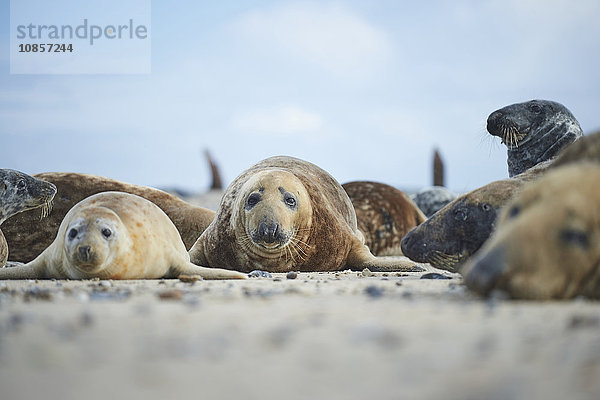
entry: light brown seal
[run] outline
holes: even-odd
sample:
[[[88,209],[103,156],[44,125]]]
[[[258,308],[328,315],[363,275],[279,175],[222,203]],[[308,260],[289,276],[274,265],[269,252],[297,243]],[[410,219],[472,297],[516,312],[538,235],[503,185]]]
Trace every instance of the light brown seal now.
[[[356,215],[350,199],[339,183],[325,171],[313,164],[293,157],[280,156],[266,159],[250,167],[235,179],[225,192],[215,219],[190,250],[191,261],[199,265],[244,271],[263,270],[274,272],[299,271],[332,271],[346,268],[380,270],[404,270],[417,271],[421,269],[405,258],[381,259],[372,255],[364,244],[364,237],[357,228]]]
[[[57,189],[57,194],[54,199],[52,211],[48,217],[41,221],[37,212],[27,211],[8,219],[3,226],[4,231],[10,250],[9,258],[13,261],[28,262],[38,256],[44,249],[50,245],[56,236],[59,227],[64,217],[71,208],[80,201],[94,194],[109,191],[116,191],[130,193],[143,197],[159,206],[169,217],[177,228],[188,250],[214,218],[215,212],[201,207],[197,207],[163,191],[147,187],[130,184],[99,176],[75,173],[48,172],[35,175],[35,177],[53,183]]]
[[[91,196],[75,205],[67,214],[61,224],[56,237],[52,244],[33,261],[25,265],[0,270],[0,279],[88,279],[92,278],[109,279],[142,279],[175,278],[181,275],[198,275],[208,279],[244,279],[245,275],[232,271],[200,267],[190,263],[188,253],[174,224],[164,212],[153,203],[139,196],[120,192],[105,192]]]
[[[516,197],[509,204],[500,215],[497,230],[477,254],[461,270],[468,288],[487,296],[495,290],[506,292],[511,298],[544,300],[551,299],[566,299],[582,296],[600,299],[600,186],[600,163],[577,163],[552,170],[540,180],[530,184]]]
[[[35,209],[41,207],[41,216],[44,217],[50,212],[51,203],[56,193],[56,187],[50,183],[30,176],[24,173],[10,169],[0,169],[0,224],[10,217],[23,211]],[[7,261],[9,253],[9,248],[3,232],[0,229],[0,267],[4,266]],[[36,212],[36,217],[39,222],[39,212]]]
[[[402,238],[412,229],[426,220],[426,216],[408,196],[401,191],[387,184],[367,181],[356,181],[343,184],[342,186],[348,195],[353,205],[356,215],[358,229],[365,235],[365,244],[375,256],[390,256],[403,255],[400,245]]]

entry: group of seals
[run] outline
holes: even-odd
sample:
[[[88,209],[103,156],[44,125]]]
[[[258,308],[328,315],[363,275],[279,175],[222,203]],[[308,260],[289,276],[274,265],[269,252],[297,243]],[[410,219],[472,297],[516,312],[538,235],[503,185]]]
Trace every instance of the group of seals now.
[[[202,267],[190,263],[188,253],[174,224],[164,212],[153,203],[141,197],[127,193],[115,192],[105,192],[91,196],[80,202],[68,212],[61,223],[55,240],[36,259],[25,265],[0,269],[0,279],[88,279],[92,278],[109,279],[142,279],[175,278],[181,275],[199,275],[207,279],[244,279],[245,275],[238,272]]]
[[[187,249],[189,249],[214,218],[215,212],[205,208],[193,206],[177,197],[157,189],[125,183],[108,178],[87,174],[50,172],[35,175],[35,177],[54,184],[58,190],[54,200],[52,211],[48,217],[40,221],[38,213],[31,211],[26,211],[8,219],[3,226],[4,231],[10,250],[9,258],[13,261],[28,262],[36,257],[53,242],[63,219],[69,210],[80,201],[94,194],[109,191],[116,191],[134,194],[151,201],[161,208],[169,217],[177,228]]]
[[[257,269],[272,272],[303,271],[335,271],[345,268],[378,270],[417,271],[421,269],[405,258],[383,259],[375,257],[364,244],[364,235],[358,230],[355,210],[348,196],[340,184],[329,174],[314,164],[292,157],[279,156],[266,159],[250,167],[236,178],[226,190],[214,220],[190,250],[190,258],[194,264],[248,272]]]
[[[19,171],[8,169],[0,169],[0,224],[10,217],[21,212],[42,207],[41,215],[43,217],[49,214],[52,202],[57,190],[53,184],[30,176]],[[7,262],[9,251],[9,246],[2,231],[0,229],[0,267],[3,267]],[[36,216],[38,222],[40,218],[38,213]]]
[[[403,192],[391,186],[379,182],[357,181],[343,184],[342,186],[350,198],[356,214],[358,229],[365,235],[365,243],[373,255],[380,256],[391,256],[402,255],[400,241],[408,231],[425,221],[426,217],[416,204]]]
[[[531,100],[531,101],[509,105],[490,114],[487,121],[487,129],[490,134],[501,138],[503,143],[507,146],[507,158],[509,177],[517,175],[538,164],[554,157],[571,143],[583,136],[579,123],[570,111],[560,103],[544,100]]]
[[[475,257],[469,261],[461,271],[469,288],[483,295],[488,295],[495,290],[501,290],[513,298],[545,300],[550,299],[566,299],[581,296],[600,299],[600,186],[600,163],[576,163],[554,169],[538,181],[526,186],[521,194],[514,198],[501,214],[497,230]]]

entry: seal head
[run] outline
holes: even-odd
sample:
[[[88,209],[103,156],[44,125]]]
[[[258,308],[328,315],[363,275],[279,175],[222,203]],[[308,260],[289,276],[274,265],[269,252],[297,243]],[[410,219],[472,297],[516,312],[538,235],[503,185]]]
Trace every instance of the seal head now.
[[[507,162],[510,177],[521,173],[539,163],[553,158],[568,145],[584,135],[579,124],[570,111],[560,103],[544,100],[532,100],[527,102],[513,104],[497,110],[490,114],[487,120],[487,130],[491,135],[500,137],[502,141],[507,147]]]
[[[49,214],[52,201],[56,193],[57,189],[53,184],[40,179],[35,178],[21,172],[9,169],[0,169],[0,224],[8,218],[20,212],[40,207],[42,207],[42,215],[45,216]]]

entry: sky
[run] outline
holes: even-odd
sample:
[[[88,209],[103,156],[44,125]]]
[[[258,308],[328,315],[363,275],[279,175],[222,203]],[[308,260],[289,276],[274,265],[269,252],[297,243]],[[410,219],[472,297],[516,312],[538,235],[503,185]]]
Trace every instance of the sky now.
[[[141,74],[78,75],[10,74],[10,1],[0,1],[0,143],[2,166],[31,174],[48,171],[71,171],[102,175],[136,184],[203,191],[210,185],[210,174],[202,153],[208,148],[218,163],[226,184],[254,163],[273,155],[290,155],[313,162],[332,174],[341,183],[356,180],[377,181],[415,190],[431,184],[433,149],[438,148],[445,163],[446,186],[460,193],[507,177],[506,148],[485,131],[487,115],[505,105],[537,98],[558,101],[571,109],[587,135],[600,128],[600,0],[523,0],[402,2],[397,0],[367,1],[151,1],[151,73]]]

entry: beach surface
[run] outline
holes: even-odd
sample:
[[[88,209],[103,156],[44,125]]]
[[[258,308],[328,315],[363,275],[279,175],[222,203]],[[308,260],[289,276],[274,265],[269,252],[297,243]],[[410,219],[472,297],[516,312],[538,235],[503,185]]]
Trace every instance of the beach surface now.
[[[600,303],[583,300],[552,302],[521,302],[502,299],[484,300],[472,295],[462,284],[460,276],[426,266],[425,273],[378,273],[347,271],[336,273],[300,273],[292,280],[285,273],[242,281],[208,281],[184,282],[177,280],[121,281],[0,281],[0,387],[2,399],[57,399],[158,398],[251,399],[591,399],[600,399]],[[433,271],[451,279],[420,279]]]

